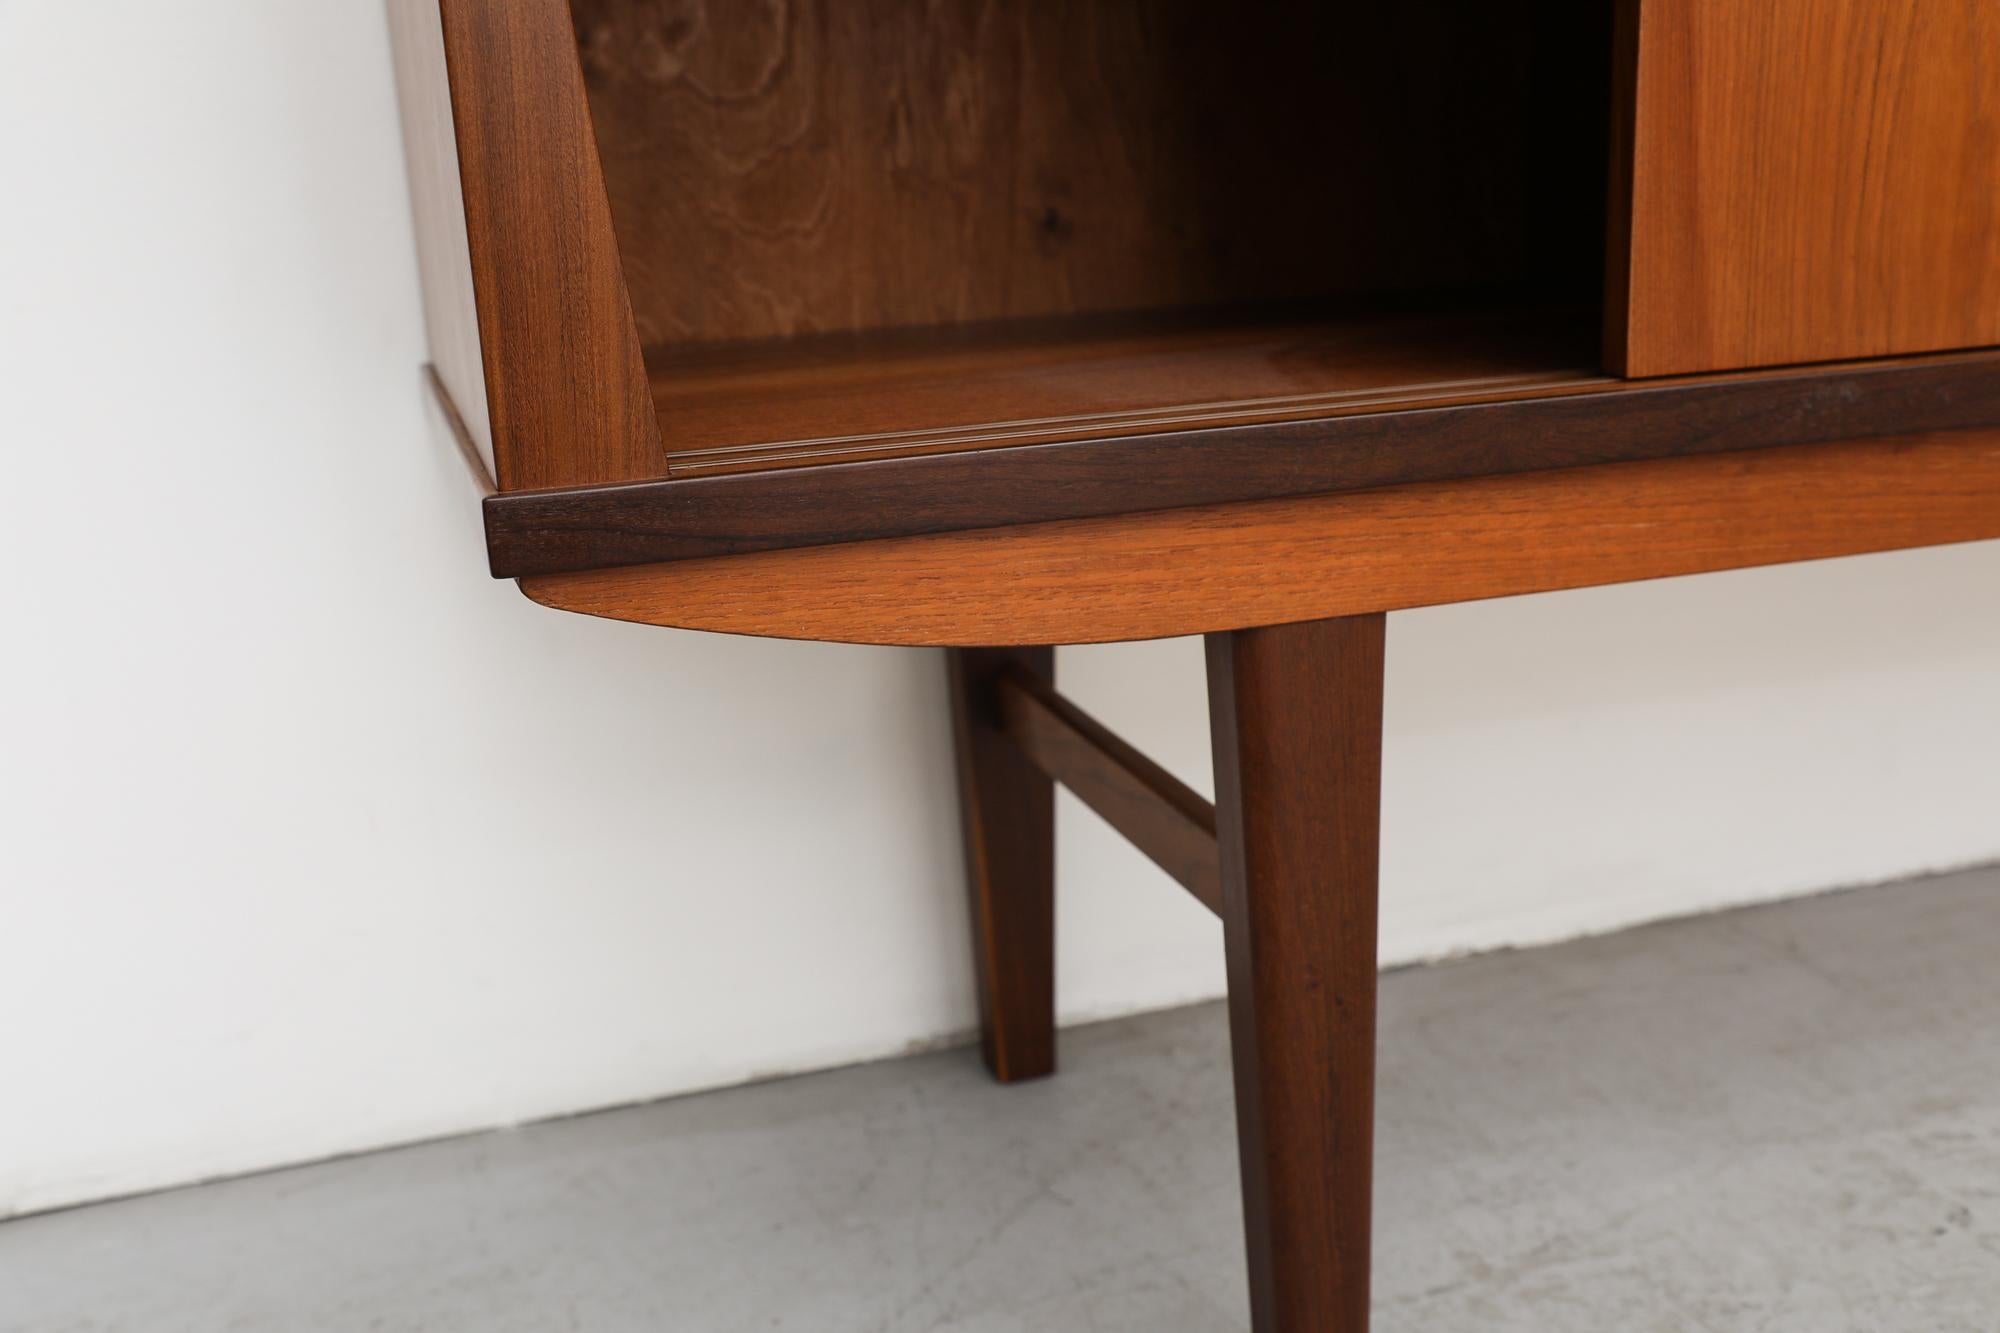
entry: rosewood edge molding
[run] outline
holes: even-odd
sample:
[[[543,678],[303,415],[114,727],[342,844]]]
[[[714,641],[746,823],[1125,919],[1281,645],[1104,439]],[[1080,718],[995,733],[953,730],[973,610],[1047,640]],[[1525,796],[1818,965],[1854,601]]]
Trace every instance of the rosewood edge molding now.
[[[1371,489],[1396,485],[2000,424],[2000,351],[1984,351],[1668,382],[1617,383],[1562,396],[1388,411],[1315,420],[1244,425],[700,477],[498,493],[483,501],[491,570],[495,578],[515,578],[792,548]]]

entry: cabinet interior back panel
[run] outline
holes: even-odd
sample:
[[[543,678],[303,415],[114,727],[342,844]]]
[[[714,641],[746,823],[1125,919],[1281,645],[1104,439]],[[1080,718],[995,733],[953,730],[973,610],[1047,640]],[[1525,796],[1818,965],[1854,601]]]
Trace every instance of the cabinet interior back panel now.
[[[1208,307],[1401,290],[1510,285],[1595,299],[1600,270],[1610,35],[1607,0],[1522,7],[1416,0],[1396,5],[1287,1],[1237,10],[1200,0],[1098,0],[1066,4],[989,0],[573,0],[572,11],[628,282],[644,342],[661,345],[1173,307]]]

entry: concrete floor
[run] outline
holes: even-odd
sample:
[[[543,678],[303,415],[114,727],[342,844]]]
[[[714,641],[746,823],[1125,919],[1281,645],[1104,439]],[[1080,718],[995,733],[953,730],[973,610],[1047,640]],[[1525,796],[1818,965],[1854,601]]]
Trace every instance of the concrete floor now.
[[[1066,1033],[1061,1078],[1014,1090],[989,1085],[967,1052],[925,1056],[360,1158],[0,1225],[0,1328],[48,1333],[252,1330],[602,1331],[893,1333],[1095,1329],[1198,1333],[1246,1327],[1224,1014],[1206,1006]],[[1599,939],[1389,975],[1382,1002],[1376,1327],[1389,1333],[1992,1330],[2000,1327],[2000,871],[1983,871],[1666,924]]]

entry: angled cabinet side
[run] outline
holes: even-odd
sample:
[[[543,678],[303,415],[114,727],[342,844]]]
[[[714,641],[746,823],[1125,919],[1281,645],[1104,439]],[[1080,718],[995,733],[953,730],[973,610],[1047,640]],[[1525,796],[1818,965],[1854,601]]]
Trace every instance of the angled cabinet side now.
[[[434,360],[440,378],[502,491],[599,484],[663,476],[668,469],[622,271],[566,0],[390,0]]]

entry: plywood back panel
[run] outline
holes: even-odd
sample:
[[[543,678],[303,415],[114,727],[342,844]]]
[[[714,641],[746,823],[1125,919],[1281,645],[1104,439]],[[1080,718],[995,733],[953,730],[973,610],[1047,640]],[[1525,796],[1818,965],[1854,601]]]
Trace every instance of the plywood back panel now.
[[[1621,373],[1649,375],[1907,353],[2000,343],[2000,3],[1975,0],[1624,0],[1636,6],[1628,45],[1629,149],[1629,260],[1611,265],[1609,361]]]
[[[1419,0],[1391,6],[1287,1],[1237,12],[1199,0],[1100,0],[1065,4],[982,0],[573,1],[583,67],[638,324],[649,345],[1119,310],[1303,299],[1333,293],[1520,283],[1594,297],[1599,270],[1609,38],[1605,0],[1517,8]]]

